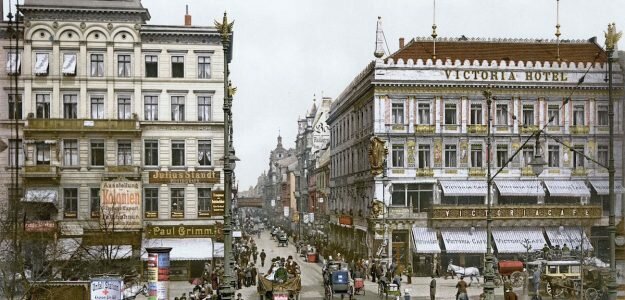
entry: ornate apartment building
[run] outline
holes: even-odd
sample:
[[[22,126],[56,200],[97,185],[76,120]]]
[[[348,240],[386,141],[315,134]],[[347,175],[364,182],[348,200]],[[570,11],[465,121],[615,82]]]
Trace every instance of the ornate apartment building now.
[[[493,237],[498,258],[517,257],[530,249],[541,249],[544,243],[561,246],[565,243],[607,259],[607,220],[609,207],[607,193],[608,137],[608,93],[606,52],[594,41],[553,41],[521,39],[436,39],[435,51],[432,39],[413,39],[405,45],[401,38],[399,50],[383,59],[381,54],[365,68],[333,103],[328,122],[331,129],[330,242],[359,256],[388,257],[401,264],[412,265],[415,272],[430,275],[433,260],[446,265],[450,260],[468,266],[481,266],[486,248],[486,163],[490,155],[493,175],[503,166],[493,181]],[[617,220],[623,220],[622,187],[623,111],[623,72],[616,62],[613,67],[615,106],[615,153],[617,185]],[[486,150],[488,107],[483,91],[492,90],[491,121],[492,147],[489,155]],[[536,177],[529,164],[538,150],[546,161],[545,169]],[[534,133],[541,131],[538,147]]]
[[[102,232],[103,219],[111,218],[129,226],[112,229],[115,244],[125,251],[120,257],[139,256],[147,246],[200,247],[200,238],[221,236],[220,226],[223,213],[223,140],[224,59],[231,60],[231,52],[225,58],[218,31],[212,26],[192,26],[190,15],[185,16],[185,26],[149,25],[150,15],[138,0],[95,1],[27,0],[19,8],[24,17],[17,55],[5,47],[0,62],[7,66],[0,79],[5,83],[17,76],[19,84],[17,91],[6,84],[0,98],[1,139],[9,145],[9,149],[0,153],[0,163],[5,170],[17,165],[10,157],[18,151],[24,204],[45,203],[50,208],[28,216],[27,223],[52,223],[60,238],[82,239],[82,245],[97,245],[97,235]],[[11,116],[14,109],[18,110],[19,134],[17,138],[10,131],[14,127]],[[188,264],[174,265],[180,278],[191,276]],[[180,224],[197,229],[194,234],[185,234]],[[212,259],[212,249],[209,254],[201,253],[201,259]],[[105,209],[112,207],[118,217]],[[2,203],[8,202],[7,195],[3,194]]]

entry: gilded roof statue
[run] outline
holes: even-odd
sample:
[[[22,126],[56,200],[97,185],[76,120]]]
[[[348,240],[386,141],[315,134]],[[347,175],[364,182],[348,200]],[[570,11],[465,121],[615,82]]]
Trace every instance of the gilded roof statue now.
[[[384,166],[384,162],[385,162],[388,151],[385,146],[385,142],[376,136],[375,136],[370,139],[369,159],[371,167],[371,173],[375,176],[382,174]]]
[[[606,33],[605,31],[605,40],[606,50],[611,51],[609,50],[614,50],[615,47],[620,39],[622,35],[622,32],[616,32],[615,22],[611,24],[608,24],[608,29]]]
[[[228,83],[228,97],[230,97],[232,98],[235,94],[237,90],[237,87],[233,86],[230,80]]]
[[[229,40],[229,37],[232,32],[234,21],[229,23],[228,24],[227,16],[226,12],[224,12],[224,16],[222,22],[214,21],[215,26],[220,34],[221,34],[222,38],[227,41]]]

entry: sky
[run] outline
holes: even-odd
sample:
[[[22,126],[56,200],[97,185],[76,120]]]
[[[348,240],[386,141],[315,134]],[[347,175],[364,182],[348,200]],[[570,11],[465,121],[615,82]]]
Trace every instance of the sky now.
[[[276,138],[280,132],[285,148],[294,147],[297,130],[297,118],[305,115],[310,108],[314,97],[325,96],[335,98],[373,58],[377,17],[381,15],[386,39],[391,52],[398,50],[398,38],[404,37],[407,43],[411,38],[430,36],[433,19],[433,0],[142,0],[143,6],[149,9],[151,16],[150,24],[183,25],[186,3],[193,18],[193,25],[212,25],[214,19],[221,20],[225,10],[234,21],[234,54],[231,66],[231,80],[237,88],[233,108],[236,155],[240,159],[235,170],[240,190],[256,184],[258,176],[268,169],[269,152],[276,147]],[[538,38],[555,39],[556,11],[556,0],[436,0],[436,20],[438,37],[449,37]],[[615,22],[619,31],[625,28],[625,0],[560,0],[561,39],[587,39],[596,35],[600,44],[604,42],[603,32],[611,22]],[[625,49],[625,40],[620,40],[619,49]]]

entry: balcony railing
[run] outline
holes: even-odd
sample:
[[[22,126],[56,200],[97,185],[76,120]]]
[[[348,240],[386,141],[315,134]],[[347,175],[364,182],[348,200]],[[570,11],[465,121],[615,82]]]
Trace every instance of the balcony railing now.
[[[419,177],[432,177],[434,176],[434,172],[433,169],[429,168],[424,168],[420,169],[417,169],[416,172],[416,176]]]
[[[584,168],[575,168],[574,170],[573,168],[571,175],[574,176],[586,176],[588,172],[588,170]]]
[[[435,125],[420,125],[416,124],[414,125],[415,133],[420,134],[434,134],[436,129]]]
[[[482,177],[486,176],[486,170],[483,168],[470,168],[469,171],[469,176],[472,177]]]
[[[569,129],[571,134],[588,134],[590,130],[589,126],[578,125],[576,126],[570,126]]]
[[[487,126],[485,125],[468,125],[467,129],[468,131],[468,133],[485,134],[487,133]]]
[[[36,119],[32,118],[28,120],[24,130],[34,132],[48,132],[52,131],[57,132],[88,132],[101,131],[113,133],[116,132],[136,132],[140,131],[137,120],[132,119],[126,120],[104,119]]]
[[[533,133],[539,130],[538,126],[534,125],[530,125],[528,126],[524,126],[520,128],[521,133]]]
[[[30,177],[34,178],[37,177],[41,178],[52,177],[58,177],[59,175],[59,171],[57,166],[43,165],[36,165],[34,166],[25,166],[24,169],[24,176],[26,177]]]
[[[104,176],[107,177],[140,177],[140,167],[138,166],[122,165],[124,166],[107,166],[105,169]]]

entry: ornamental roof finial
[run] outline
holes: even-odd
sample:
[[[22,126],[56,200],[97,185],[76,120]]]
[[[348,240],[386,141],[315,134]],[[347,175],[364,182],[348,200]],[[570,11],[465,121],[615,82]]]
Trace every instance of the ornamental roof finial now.
[[[382,29],[382,25],[381,16],[378,16],[376,31],[376,44],[375,48],[374,55],[377,58],[381,58],[384,56],[385,52],[383,47],[384,37]]]

